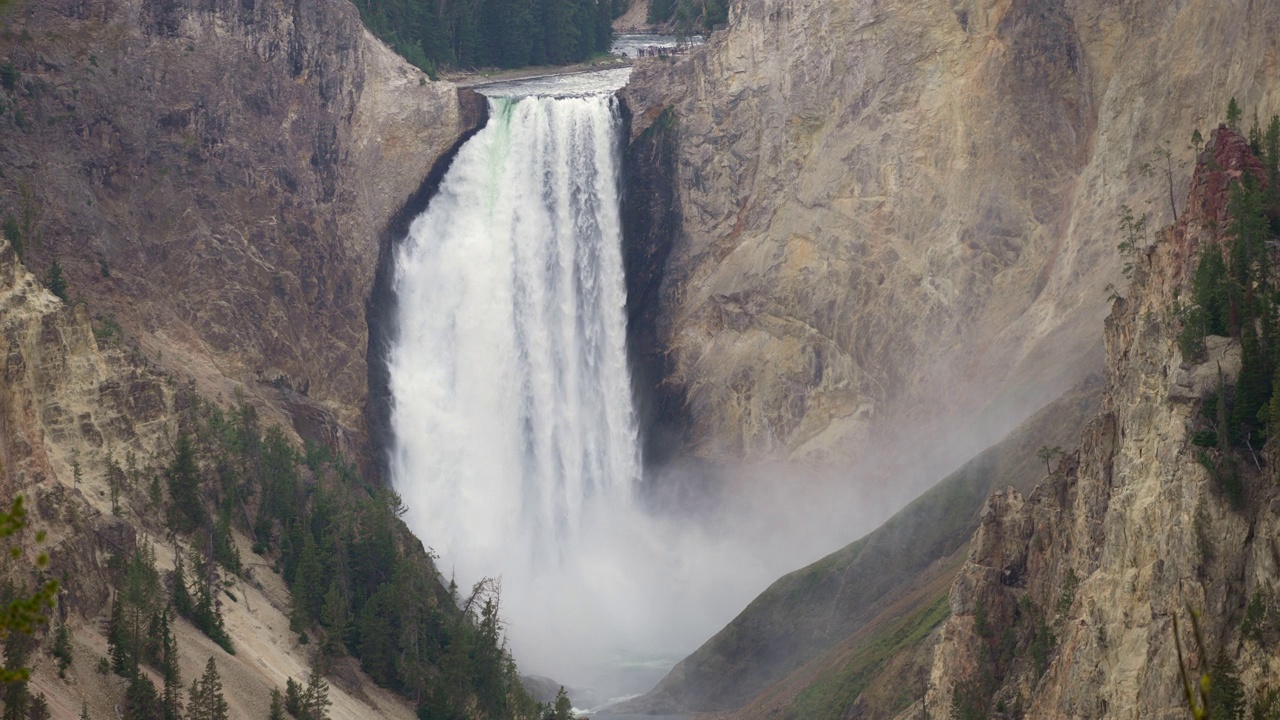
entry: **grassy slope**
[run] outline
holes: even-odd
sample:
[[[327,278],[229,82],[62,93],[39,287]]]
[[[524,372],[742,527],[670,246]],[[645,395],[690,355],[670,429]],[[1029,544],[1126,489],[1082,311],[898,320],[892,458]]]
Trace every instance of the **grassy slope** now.
[[[753,717],[761,702],[777,710],[780,697],[792,696],[798,704],[789,715],[799,717],[825,716],[831,708],[846,709],[847,693],[822,689],[836,683],[857,681],[873,687],[875,678],[865,676],[882,660],[901,663],[929,636],[919,625],[934,618],[928,611],[949,585],[976,524],[981,506],[989,492],[1010,485],[1027,490],[1043,475],[1035,451],[1042,445],[1072,446],[1086,419],[1096,411],[1100,387],[1096,382],[1070,392],[1032,417],[1002,442],[978,455],[869,535],[811,565],[779,579],[721,631],[677,666],[643,702],[655,709],[673,708],[705,712],[743,709],[742,717]],[[873,651],[857,643],[879,643],[882,649]],[[792,687],[808,676],[814,681]],[[787,691],[777,696],[779,682]],[[866,664],[872,655],[878,662]]]

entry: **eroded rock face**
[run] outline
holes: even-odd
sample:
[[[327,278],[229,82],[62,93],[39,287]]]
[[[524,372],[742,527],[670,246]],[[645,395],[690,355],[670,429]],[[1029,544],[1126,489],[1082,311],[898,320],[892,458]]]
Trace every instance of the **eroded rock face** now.
[[[1178,673],[1173,618],[1179,616],[1191,659],[1198,655],[1189,631],[1188,606],[1200,612],[1210,655],[1225,647],[1239,665],[1243,682],[1255,691],[1280,675],[1280,658],[1240,632],[1244,603],[1260,589],[1276,588],[1280,575],[1270,544],[1280,531],[1274,472],[1255,480],[1248,508],[1234,510],[1200,462],[1189,436],[1203,397],[1217,391],[1220,371],[1228,384],[1241,370],[1238,341],[1209,337],[1205,362],[1185,363],[1178,350],[1176,297],[1189,291],[1190,272],[1201,244],[1222,242],[1218,229],[1227,227],[1227,183],[1256,162],[1240,134],[1218,130],[1193,179],[1191,198],[1181,221],[1136,260],[1134,281],[1127,298],[1116,300],[1106,328],[1108,382],[1102,412],[1084,432],[1078,454],[1068,458],[1024,500],[1015,490],[990,499],[967,562],[951,591],[951,614],[935,656],[929,696],[930,708],[948,707],[955,687],[978,683],[984,654],[993,652],[994,640],[977,632],[976,608],[981,605],[995,634],[1015,624],[1016,613],[1039,613],[1057,637],[1039,670],[1023,656],[999,677],[993,698],[1032,717],[1178,718],[1187,716]]]
[[[1210,0],[1124,5],[1091,0],[976,0],[947,2],[795,0],[746,0],[732,4],[730,26],[688,57],[640,62],[623,94],[634,114],[633,141],[640,142],[666,108],[678,151],[672,178],[681,223],[657,293],[655,353],[663,352],[668,369],[656,384],[668,396],[683,394],[693,450],[711,458],[848,458],[873,446],[883,451],[944,434],[955,416],[966,418],[965,452],[995,441],[1020,417],[1102,363],[1097,328],[1106,311],[1108,282],[1119,282],[1117,217],[1122,202],[1152,214],[1152,228],[1172,220],[1166,177],[1138,172],[1158,143],[1169,141],[1175,164],[1188,158],[1191,130],[1215,127],[1231,95],[1266,118],[1277,106],[1273,77],[1280,6],[1258,3],[1229,8]],[[1177,197],[1185,197],[1185,181],[1175,179]]]
[[[114,317],[153,359],[198,379],[202,393],[229,398],[241,384],[311,438],[362,448],[367,346],[365,310],[380,251],[380,231],[416,188],[433,164],[478,117],[462,112],[454,86],[431,82],[365,31],[353,6],[337,0],[162,0],[54,0],[15,4],[0,51],[20,74],[14,90],[0,92],[24,121],[8,116],[0,153],[0,204],[12,215],[36,208],[38,238],[27,238],[27,263],[42,271],[55,254],[66,269],[73,297],[84,297],[91,316]]]

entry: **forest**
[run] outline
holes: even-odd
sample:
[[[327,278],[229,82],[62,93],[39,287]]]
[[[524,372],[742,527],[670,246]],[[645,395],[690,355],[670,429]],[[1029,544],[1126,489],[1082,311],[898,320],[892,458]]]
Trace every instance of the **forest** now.
[[[542,65],[562,65],[583,61],[598,53],[608,52],[613,42],[612,20],[627,8],[627,0],[353,0],[366,26],[407,60],[434,77],[439,70],[450,68],[520,67]]]

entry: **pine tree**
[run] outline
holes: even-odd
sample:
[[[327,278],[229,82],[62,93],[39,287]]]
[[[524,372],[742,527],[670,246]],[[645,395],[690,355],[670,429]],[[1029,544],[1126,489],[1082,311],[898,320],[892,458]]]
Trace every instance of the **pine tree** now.
[[[1244,720],[1245,704],[1244,688],[1238,677],[1234,664],[1224,650],[1220,650],[1209,670],[1209,698],[1210,720]]]
[[[174,529],[180,532],[190,532],[204,524],[205,518],[205,511],[200,497],[199,474],[194,448],[188,433],[182,430],[178,436],[175,446],[175,455],[165,473],[172,502],[170,513],[170,522]]]
[[[284,706],[288,713],[296,718],[300,718],[302,709],[302,692],[299,684],[291,677],[287,679]]]
[[[30,704],[30,696],[25,675],[17,674],[17,680],[4,686],[3,693],[4,705],[3,720],[25,720]],[[27,632],[12,632],[4,639],[5,673],[17,673],[19,668],[25,667],[30,654],[35,645],[34,637]]]
[[[162,720],[163,716],[161,705],[155,686],[146,674],[141,672],[135,672],[126,691],[123,716],[124,720]]]
[[[112,669],[115,673],[124,677],[131,677],[135,669],[131,645],[125,622],[124,608],[118,592],[113,599],[108,625],[107,640]]]
[[[90,720],[88,711],[87,700],[82,700],[82,709],[78,720]]]
[[[350,615],[348,603],[345,595],[335,581],[330,583],[329,589],[325,597],[321,614],[321,623],[325,630],[325,637],[322,651],[329,657],[339,657],[345,653],[345,638],[349,630],[350,622]]]
[[[68,302],[68,284],[61,267],[55,256],[52,260],[46,276],[46,286],[48,290],[64,302]]]
[[[328,697],[329,686],[320,671],[318,666],[313,666],[306,689],[303,693],[301,698],[299,720],[328,720],[328,707],[332,704]]]
[[[181,617],[192,618],[194,608],[185,577],[184,563],[180,553],[175,551],[175,566],[172,577],[172,598],[174,609]]]
[[[221,683],[214,658],[210,656],[204,674],[194,681],[189,692],[187,720],[227,720],[229,707],[224,697]]]
[[[1233,129],[1239,130],[1239,124],[1242,114],[1242,112],[1234,95],[1230,100],[1227,110],[1226,119],[1226,124]]]
[[[42,693],[37,693],[31,700],[27,715],[28,720],[49,720],[51,715],[49,705],[46,696]]]
[[[163,720],[181,720],[182,716],[181,695],[182,687],[176,642],[170,627],[168,609],[162,611],[160,628],[161,660],[161,672],[163,680],[162,710]]]
[[[51,653],[56,660],[57,669],[59,677],[65,679],[66,672],[73,660],[69,633],[65,621],[60,623],[56,632]]]
[[[285,720],[285,713],[282,695],[278,688],[273,688],[271,694],[271,701],[268,720]]]
[[[296,631],[303,631],[319,613],[321,603],[320,584],[323,573],[318,557],[318,553],[312,533],[303,526],[299,534],[302,535],[302,549],[299,561],[295,569],[290,589],[294,611],[291,621],[291,628]]]
[[[573,716],[572,708],[572,704],[564,687],[560,686],[554,704],[552,716],[555,720],[572,720]]]

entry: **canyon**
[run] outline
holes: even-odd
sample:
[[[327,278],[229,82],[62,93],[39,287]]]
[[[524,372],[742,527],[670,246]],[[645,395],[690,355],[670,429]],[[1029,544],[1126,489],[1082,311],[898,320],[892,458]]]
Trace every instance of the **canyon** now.
[[[1280,672],[1274,652],[1238,634],[1239,599],[1276,584],[1277,568],[1261,538],[1278,536],[1274,488],[1251,516],[1222,507],[1187,443],[1196,403],[1239,363],[1239,346],[1211,341],[1212,363],[1184,362],[1177,351],[1175,298],[1186,290],[1192,259],[1226,221],[1219,168],[1247,163],[1236,134],[1216,130],[1207,158],[1187,144],[1194,129],[1210,135],[1231,99],[1265,119],[1280,110],[1280,7],[1258,2],[1050,0],[857,1],[743,0],[729,5],[729,23],[687,54],[639,60],[619,96],[629,133],[621,155],[627,339],[647,472],[696,467],[668,497],[698,496],[710,476],[723,496],[750,490],[743,478],[763,467],[783,497],[816,475],[876,509],[832,530],[831,545],[866,538],[776,582],[633,707],[657,712],[726,712],[744,718],[864,712],[889,718],[942,707],[981,670],[979,616],[1013,624],[1022,598],[1055,612],[1057,651],[1043,669],[1024,662],[1006,673],[990,696],[1035,716],[1179,716],[1171,620],[1188,601],[1203,609],[1207,634],[1238,641],[1241,676],[1253,686]],[[0,405],[0,460],[5,491],[31,496],[57,571],[76,576],[60,603],[84,658],[104,653],[98,621],[111,593],[106,553],[138,542],[139,526],[112,516],[106,469],[127,452],[163,465],[189,390],[225,407],[248,401],[295,442],[328,446],[354,460],[371,486],[386,482],[395,249],[437,188],[455,150],[489,120],[484,98],[418,72],[365,29],[351,4],[336,0],[51,0],[13,4],[0,39],[7,70],[0,144],[0,211],[20,220],[22,248],[0,245],[0,327],[8,347]],[[239,713],[263,715],[270,687],[306,672],[308,653],[287,630],[290,600],[281,578],[259,567],[237,586],[245,602],[227,604],[232,639],[255,650],[234,660]],[[414,703],[377,686],[351,661],[341,671],[332,716],[413,716]],[[33,684],[51,694],[55,718],[76,716],[77,687],[109,687],[83,661],[71,686],[40,666]],[[1124,206],[1149,217],[1152,245],[1135,258],[1131,289],[1123,276],[1118,219]],[[849,670],[890,629],[906,637],[862,683]],[[1081,446],[1044,479],[1035,448]],[[56,258],[71,296],[59,301],[39,281]],[[900,674],[923,678],[924,690],[892,688]],[[1207,541],[1196,538],[1200,512],[1215,529]],[[194,650],[182,659],[187,678],[201,666]],[[878,531],[865,524],[906,506]]]

